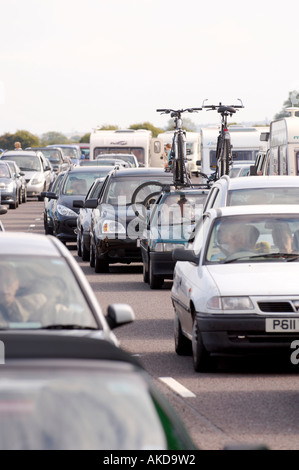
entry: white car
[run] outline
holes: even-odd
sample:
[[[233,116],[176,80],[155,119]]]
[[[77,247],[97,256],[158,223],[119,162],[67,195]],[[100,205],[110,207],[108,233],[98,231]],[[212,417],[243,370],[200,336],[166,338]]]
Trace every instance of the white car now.
[[[198,371],[205,370],[211,366],[211,356],[220,354],[257,353],[280,353],[290,351],[291,342],[299,337],[299,205],[258,205],[228,207],[208,210],[198,223],[193,238],[185,249],[174,249],[173,256],[176,262],[171,296],[175,315],[175,351],[180,355],[193,354],[194,369]]]
[[[256,176],[231,178],[226,175],[219,179],[214,183],[206,200],[203,210],[227,206],[266,204],[299,204],[299,180],[298,176]]]

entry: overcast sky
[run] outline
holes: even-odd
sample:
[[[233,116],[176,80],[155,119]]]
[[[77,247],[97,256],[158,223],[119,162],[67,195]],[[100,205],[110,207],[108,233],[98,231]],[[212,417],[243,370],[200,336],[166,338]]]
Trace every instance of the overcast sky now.
[[[96,125],[113,124],[124,127],[137,122],[149,121],[158,127],[165,127],[169,118],[156,113],[156,108],[167,107],[175,108],[200,107],[205,98],[211,103],[233,104],[241,97],[245,106],[234,120],[243,121],[256,121],[271,120],[280,109],[293,88],[299,89],[299,67],[297,21],[299,10],[299,0],[285,0],[279,3],[266,0],[257,1],[223,0],[106,0],[1,0],[0,93],[0,134],[25,129],[37,135],[50,131],[88,133]],[[218,113],[203,111],[190,117],[195,124],[218,122]]]

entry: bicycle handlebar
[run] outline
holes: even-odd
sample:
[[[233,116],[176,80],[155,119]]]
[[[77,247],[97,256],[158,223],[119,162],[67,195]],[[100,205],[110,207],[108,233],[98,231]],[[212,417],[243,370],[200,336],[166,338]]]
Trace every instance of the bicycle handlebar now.
[[[227,113],[232,114],[236,112],[239,108],[245,108],[241,99],[237,99],[241,102],[241,105],[222,105],[221,101],[218,105],[212,105],[214,104],[208,105],[204,105],[204,102],[207,100],[204,100],[202,107],[203,108],[208,108],[208,110],[217,110],[218,113],[223,114]]]
[[[188,112],[190,113],[200,111],[203,109],[201,108],[187,108],[185,109],[176,110],[172,109],[156,109],[157,112],[161,112],[163,114],[168,114],[172,113],[177,116],[181,114],[181,113]]]

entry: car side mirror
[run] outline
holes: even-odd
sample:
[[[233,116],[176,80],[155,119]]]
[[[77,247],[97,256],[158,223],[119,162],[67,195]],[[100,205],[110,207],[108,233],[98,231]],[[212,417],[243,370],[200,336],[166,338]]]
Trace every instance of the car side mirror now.
[[[53,192],[48,191],[46,192],[41,192],[41,197],[45,197],[49,199],[58,199],[58,198],[57,194]]]
[[[131,323],[135,320],[135,315],[133,310],[131,306],[124,304],[118,303],[120,304],[112,304],[108,306],[107,314],[106,319],[110,329],[113,329],[120,326]]]
[[[196,255],[193,250],[189,250],[180,248],[177,248],[173,250],[172,255],[173,260],[176,261],[190,262],[196,265],[200,264],[199,263],[199,255]]]
[[[82,207],[92,209],[96,209],[98,205],[98,200],[96,198],[92,198],[90,199],[89,199],[84,202]]]
[[[73,207],[76,208],[83,208],[84,206],[84,201],[82,200],[74,200],[73,203]]]
[[[257,167],[256,165],[252,165],[251,167],[250,165],[250,176],[256,176],[257,174]]]

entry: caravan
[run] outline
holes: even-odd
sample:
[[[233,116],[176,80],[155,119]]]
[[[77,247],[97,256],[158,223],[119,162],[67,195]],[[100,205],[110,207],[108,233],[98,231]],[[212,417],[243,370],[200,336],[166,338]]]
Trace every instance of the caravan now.
[[[102,154],[117,153],[133,153],[136,157],[140,166],[149,167],[164,167],[164,151],[162,139],[152,137],[152,132],[148,130],[142,129],[135,130],[131,129],[119,130],[101,130],[97,128],[92,131],[90,138],[90,160],[93,160]]]
[[[269,148],[267,166],[264,173],[271,175],[299,175],[299,117],[294,116],[299,110],[298,108],[292,107],[285,110],[290,112],[292,116],[276,120],[271,122],[270,127]]]
[[[258,152],[262,150],[264,143],[266,149],[266,143],[260,141],[260,136],[268,127],[248,127],[240,125],[230,125],[228,129],[230,134],[232,149],[233,162],[239,161],[239,163],[244,162],[255,161]],[[216,154],[217,140],[221,126],[211,126],[201,129],[201,172],[209,176],[216,171]]]
[[[188,167],[190,174],[196,174],[198,170],[197,165],[198,160],[200,160],[200,132],[190,132],[186,131],[186,152],[188,163]],[[168,131],[159,134],[158,137],[163,140],[164,146],[168,143],[172,144],[174,131]]]

